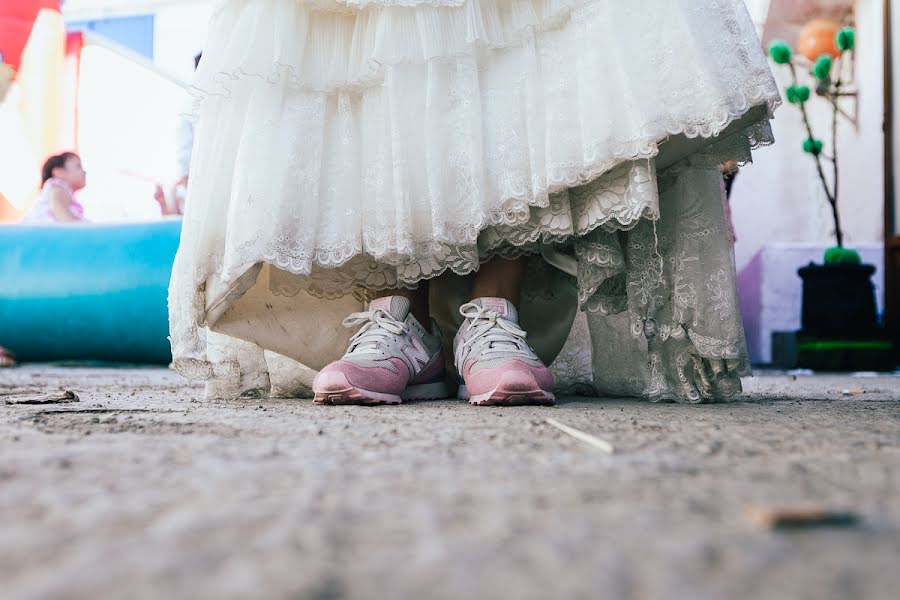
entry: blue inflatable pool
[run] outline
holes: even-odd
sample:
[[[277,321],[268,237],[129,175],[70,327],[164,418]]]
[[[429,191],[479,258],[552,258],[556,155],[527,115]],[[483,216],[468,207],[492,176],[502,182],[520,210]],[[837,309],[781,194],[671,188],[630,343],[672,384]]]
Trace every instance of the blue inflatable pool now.
[[[84,225],[0,226],[0,344],[15,353],[20,362],[74,360],[167,364],[172,360],[168,338],[167,289],[180,236],[181,222],[176,219],[149,223]]]

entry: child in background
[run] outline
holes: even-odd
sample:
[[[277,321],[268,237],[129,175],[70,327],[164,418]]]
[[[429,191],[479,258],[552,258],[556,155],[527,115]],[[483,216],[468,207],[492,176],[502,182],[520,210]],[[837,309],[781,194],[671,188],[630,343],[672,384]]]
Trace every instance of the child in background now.
[[[80,156],[71,152],[63,152],[47,159],[42,168],[42,188],[40,198],[20,222],[29,224],[50,223],[83,223],[88,222],[84,215],[84,207],[77,200],[75,194],[86,186],[86,174]],[[158,184],[154,198],[160,204],[163,215],[181,214],[183,210],[183,202],[177,195],[172,208],[167,205],[167,198]]]
[[[40,198],[35,205],[23,219],[24,223],[80,223],[85,222],[83,206],[76,200],[75,193],[86,186],[86,172],[78,155],[70,151],[49,157],[44,164],[42,170],[42,189]]]
[[[42,167],[42,189],[40,198],[35,205],[23,219],[22,223],[85,223],[83,206],[75,199],[75,192],[84,188],[86,184],[86,172],[82,166],[80,157],[76,153],[66,152],[49,157]],[[0,345],[0,368],[16,366],[15,356]]]

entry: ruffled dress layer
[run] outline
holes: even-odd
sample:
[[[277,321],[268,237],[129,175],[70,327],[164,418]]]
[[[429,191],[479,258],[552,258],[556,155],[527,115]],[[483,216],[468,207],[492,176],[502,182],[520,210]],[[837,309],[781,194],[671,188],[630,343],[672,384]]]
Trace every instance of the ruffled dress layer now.
[[[303,388],[317,369],[341,355],[350,332],[339,330],[340,317],[361,306],[370,290],[415,286],[430,279],[434,310],[449,339],[459,321],[453,310],[467,294],[467,277],[493,256],[534,255],[521,314],[535,349],[549,362],[560,352],[578,306],[587,311],[594,347],[592,382],[599,392],[691,401],[718,400],[736,392],[749,367],[737,301],[731,236],[725,216],[718,165],[727,160],[748,161],[753,148],[772,142],[768,122],[780,97],[743,1],[620,0],[228,0],[218,5],[194,85],[197,118],[189,200],[169,298],[175,366],[187,375],[209,379],[211,396]],[[619,339],[618,351],[605,355],[611,339]]]

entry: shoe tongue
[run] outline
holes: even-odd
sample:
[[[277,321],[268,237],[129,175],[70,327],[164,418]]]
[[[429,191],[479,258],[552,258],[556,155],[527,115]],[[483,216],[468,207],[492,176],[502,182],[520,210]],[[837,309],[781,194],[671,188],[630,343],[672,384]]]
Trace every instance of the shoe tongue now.
[[[474,299],[472,303],[485,309],[495,311],[501,316],[514,323],[518,324],[518,315],[517,310],[513,304],[504,298],[490,297]]]
[[[371,311],[381,310],[391,315],[397,320],[401,322],[405,320],[410,311],[411,304],[408,298],[401,296],[390,296],[376,299],[370,302],[369,309]]]

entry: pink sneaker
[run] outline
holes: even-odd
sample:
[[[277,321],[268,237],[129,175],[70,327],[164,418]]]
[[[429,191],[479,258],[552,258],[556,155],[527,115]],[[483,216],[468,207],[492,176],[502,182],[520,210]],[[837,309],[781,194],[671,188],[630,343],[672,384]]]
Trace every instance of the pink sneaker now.
[[[459,390],[459,397],[477,405],[521,405],[530,404],[549,405],[555,403],[553,376],[525,341],[526,333],[518,325],[518,314],[513,304],[502,298],[480,298],[462,306],[459,312],[466,318],[454,341],[455,364],[464,381]]]
[[[432,320],[432,333],[427,332],[411,314],[409,299],[399,296],[378,299],[370,303],[369,311],[351,314],[343,323],[348,327],[363,325],[352,338],[348,350],[341,359],[328,365],[318,374],[313,383],[316,404],[359,404],[363,405],[396,404],[412,399],[443,399],[449,396],[445,380],[445,367],[440,332]]]

